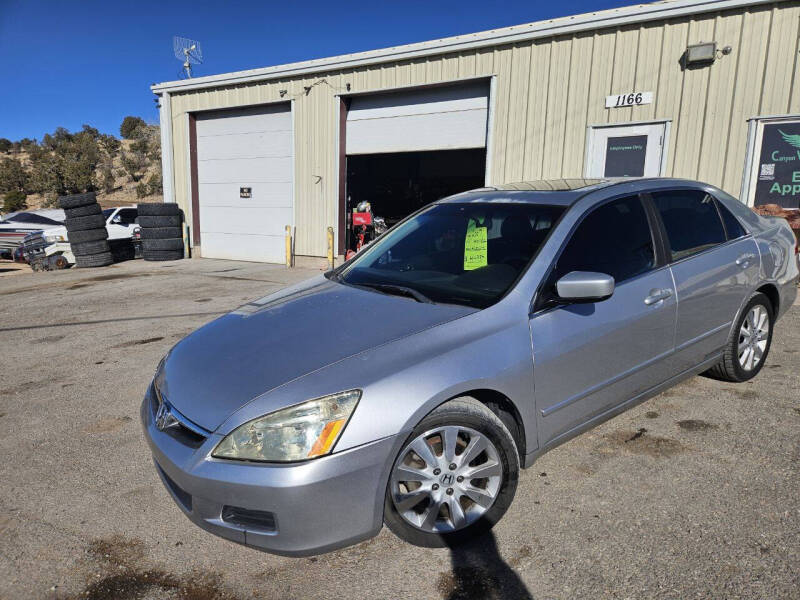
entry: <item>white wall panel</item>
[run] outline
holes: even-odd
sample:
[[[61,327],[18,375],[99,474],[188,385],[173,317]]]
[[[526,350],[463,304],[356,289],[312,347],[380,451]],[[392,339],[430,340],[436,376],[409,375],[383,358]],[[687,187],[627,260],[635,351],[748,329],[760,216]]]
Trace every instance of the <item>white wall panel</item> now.
[[[198,143],[198,161],[214,159],[233,159],[267,157],[289,157],[292,153],[292,133],[290,129],[285,131],[257,132],[213,136],[213,139],[205,139],[203,143]]]
[[[485,83],[459,86],[451,86],[398,93],[356,97],[352,99],[347,118],[346,154],[363,154],[485,147],[488,106],[488,87]]]

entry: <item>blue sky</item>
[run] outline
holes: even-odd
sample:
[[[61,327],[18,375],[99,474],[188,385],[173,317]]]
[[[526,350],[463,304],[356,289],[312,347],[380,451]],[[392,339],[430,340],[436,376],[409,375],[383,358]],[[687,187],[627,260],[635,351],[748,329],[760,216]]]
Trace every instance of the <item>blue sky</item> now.
[[[625,5],[632,1],[604,0],[489,2],[483,0],[386,2],[276,1],[149,1],[125,2],[117,0],[0,0],[0,136],[13,140],[27,137],[39,139],[60,125],[74,131],[87,123],[115,136],[122,118],[131,113],[154,123],[158,117],[149,84],[179,78],[180,66],[172,51],[173,34],[201,40],[205,62],[196,68],[195,75],[207,75],[279,64],[408,43]]]

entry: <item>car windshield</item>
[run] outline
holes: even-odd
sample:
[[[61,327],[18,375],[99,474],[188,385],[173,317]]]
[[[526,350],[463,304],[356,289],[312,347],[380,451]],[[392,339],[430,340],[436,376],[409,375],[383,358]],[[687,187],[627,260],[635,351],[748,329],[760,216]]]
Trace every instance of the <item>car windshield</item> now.
[[[536,204],[464,203],[432,205],[390,231],[364,250],[343,270],[332,275],[337,281],[374,289],[379,292],[403,295],[422,301],[461,304],[482,309],[498,301],[515,282],[533,258],[564,209],[558,206]]]

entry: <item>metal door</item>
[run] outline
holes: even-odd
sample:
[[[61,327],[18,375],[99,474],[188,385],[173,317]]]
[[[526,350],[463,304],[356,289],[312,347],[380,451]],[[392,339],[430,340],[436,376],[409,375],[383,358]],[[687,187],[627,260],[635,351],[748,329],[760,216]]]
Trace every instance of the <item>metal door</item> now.
[[[640,124],[590,127],[587,147],[586,176],[592,178],[649,177],[663,175],[666,142],[667,124],[663,122],[654,124]]]

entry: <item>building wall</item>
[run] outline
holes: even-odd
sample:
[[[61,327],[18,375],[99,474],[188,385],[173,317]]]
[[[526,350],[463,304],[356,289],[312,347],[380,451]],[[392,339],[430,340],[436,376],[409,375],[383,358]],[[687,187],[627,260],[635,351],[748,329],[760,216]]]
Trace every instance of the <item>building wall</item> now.
[[[422,59],[318,73],[314,76],[176,93],[171,97],[175,198],[190,216],[187,112],[293,100],[295,131],[295,252],[300,255],[324,256],[326,249],[326,226],[337,226],[339,95],[439,83],[468,78],[496,76],[489,146],[490,182],[495,183],[543,178],[580,177],[584,171],[586,132],[588,125],[671,119],[666,175],[704,180],[738,196],[745,158],[748,119],[758,115],[800,113],[800,68],[798,38],[800,23],[800,2],[790,1],[660,22],[647,23]],[[707,67],[683,70],[678,62],[688,44],[717,40],[719,48],[730,45],[734,51]],[[630,108],[605,109],[605,96],[630,91],[654,91],[654,103]]]

